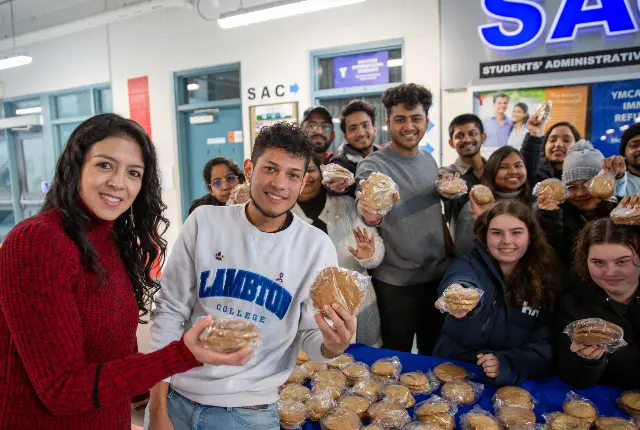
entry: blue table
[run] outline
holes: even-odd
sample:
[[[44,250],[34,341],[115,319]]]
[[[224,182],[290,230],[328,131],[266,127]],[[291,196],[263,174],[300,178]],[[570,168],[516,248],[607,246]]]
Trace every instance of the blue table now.
[[[585,390],[574,389],[555,377],[544,380],[526,382],[520,386],[530,392],[538,402],[535,411],[539,423],[545,423],[541,414],[562,410],[562,405],[568,392],[572,390],[578,394],[587,398],[594,402],[601,416],[610,416],[627,417],[624,412],[617,408],[616,402],[622,390],[614,387],[604,386],[598,386]],[[356,344],[351,346],[347,351],[358,361],[364,362],[370,365],[380,358],[398,356],[403,366],[402,372],[421,370],[425,373],[441,363],[449,361],[434,357],[405,353],[383,349],[378,349]],[[496,390],[494,386],[485,385],[483,394],[477,404],[489,412],[494,413],[491,400]],[[478,366],[466,363],[455,362],[477,376],[481,375],[482,371]],[[320,424],[307,421],[304,426],[304,430],[320,429]],[[456,417],[459,425],[459,419],[460,415],[470,410],[473,405],[459,407]],[[416,395],[416,402],[421,402],[434,394],[441,395],[439,389],[430,395]],[[408,411],[413,419],[413,407]]]

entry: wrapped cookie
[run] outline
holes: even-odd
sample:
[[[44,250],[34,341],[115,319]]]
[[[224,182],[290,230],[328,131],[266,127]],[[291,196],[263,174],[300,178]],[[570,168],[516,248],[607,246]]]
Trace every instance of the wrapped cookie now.
[[[349,186],[353,184],[355,180],[354,174],[347,169],[339,165],[334,163],[319,166],[322,173],[322,183],[325,184],[330,181],[346,180]]]
[[[536,184],[532,194],[540,198],[543,197],[547,197],[551,200],[559,204],[565,202],[568,196],[568,190],[564,183],[558,179],[554,178],[550,178],[542,181]]]
[[[340,371],[336,369],[329,369],[316,372],[312,379],[312,384],[320,384],[322,383],[335,386],[339,388],[344,388],[347,382],[347,377]]]
[[[311,393],[314,394],[324,391],[328,392],[335,400],[339,399],[346,387],[339,385],[337,385],[331,382],[325,382],[313,383],[312,381],[312,388]]]
[[[498,408],[494,406],[496,413],[496,418],[502,427],[509,429],[516,425],[527,425],[536,424],[537,420],[534,412],[530,409],[525,407],[505,405]]]
[[[453,381],[462,381],[470,376],[466,370],[462,367],[456,365],[452,363],[443,363],[436,366],[433,370],[435,377],[442,383]]]
[[[419,421],[413,421],[415,422],[411,422],[403,427],[402,426],[402,430],[441,430],[442,428],[436,424]]]
[[[296,384],[300,385],[304,383],[307,377],[306,373],[298,366],[296,366],[291,373],[288,378],[284,385],[287,385]]]
[[[346,353],[339,356],[338,357],[328,364],[330,368],[337,369],[341,370],[343,367],[354,362],[355,361],[353,356],[347,353]]]
[[[280,400],[291,400],[300,402],[305,403],[311,396],[311,391],[306,387],[302,385],[295,384],[291,384],[283,387],[280,391]]]
[[[395,383],[391,383],[386,385],[382,388],[382,395],[384,400],[387,401],[397,403],[407,409],[415,405],[416,401],[408,387],[404,385]]]
[[[620,206],[613,209],[610,214],[610,217],[614,224],[623,225],[640,225],[640,208],[634,208],[620,207]]]
[[[571,415],[564,413],[556,412],[551,413],[542,415],[546,422],[549,430],[589,430],[591,426],[589,422],[584,421]]]
[[[370,287],[371,277],[363,275],[357,272],[333,266],[329,266],[320,271],[310,289],[311,300],[315,310],[318,313],[324,314],[324,306],[331,307],[333,303],[338,303],[352,315],[356,315],[366,295],[367,291]]]
[[[541,123],[547,122],[549,120],[551,112],[552,107],[552,103],[549,99],[549,101],[545,101],[539,104],[534,115],[535,115],[537,120]]]
[[[234,352],[246,347],[257,347],[262,337],[258,331],[258,327],[251,322],[245,320],[223,319],[213,320],[202,332],[199,337],[200,340],[205,347],[218,352]]]
[[[399,200],[400,196],[398,187],[392,179],[386,175],[374,171],[363,184],[362,194],[360,198],[366,199],[380,214],[384,216],[390,211],[397,200]]]
[[[342,367],[343,374],[347,377],[347,381],[350,385],[354,385],[357,381],[370,375],[369,367],[366,363],[360,362],[353,362],[355,363],[348,364]]]
[[[450,199],[454,199],[460,197],[468,192],[468,187],[466,181],[460,178],[455,178],[451,179],[438,179],[435,184],[438,192],[444,197]]]
[[[250,200],[250,184],[248,180],[244,183],[238,185],[231,191],[230,196],[226,204],[227,206],[236,205],[241,205],[245,203]]]
[[[618,400],[618,404],[621,409],[629,414],[636,417],[640,417],[640,391],[624,391]]]
[[[441,393],[442,397],[454,403],[466,405],[473,404],[480,396],[485,388],[483,384],[467,381],[452,381],[446,383],[442,386]]]
[[[380,393],[383,387],[382,382],[374,378],[369,375],[367,375],[356,382],[352,387],[351,392],[355,394],[366,398],[373,403],[379,401]]]
[[[588,182],[587,186],[591,195],[594,197],[602,199],[607,199],[611,197],[615,194],[616,182],[615,175],[608,172],[602,171]]]
[[[355,394],[351,391],[350,391],[340,398],[339,403],[339,407],[350,410],[356,413],[362,419],[366,418],[368,409],[371,405],[371,401],[368,399]]]
[[[380,359],[373,363],[370,369],[371,373],[376,376],[380,378],[388,380],[391,379],[397,379],[400,374],[402,370],[402,366],[398,357],[394,356],[393,357]]]
[[[368,414],[373,425],[376,425],[385,429],[400,429],[411,421],[411,418],[405,408],[396,403],[383,401],[373,404],[369,409]]]
[[[515,386],[506,386],[498,389],[492,399],[495,408],[499,408],[504,405],[519,406],[534,410],[536,401],[530,393],[522,388]]]
[[[400,375],[400,382],[409,388],[412,394],[429,394],[438,389],[440,385],[433,372],[429,372],[426,374],[420,371],[415,371],[413,372],[408,372]]]
[[[299,350],[297,355],[296,364],[299,365],[306,363],[308,361],[310,361],[310,357],[304,351],[300,350]]]
[[[321,426],[322,430],[360,430],[362,426],[360,419],[356,413],[347,409],[339,408],[321,420]]]
[[[595,422],[595,430],[637,430],[633,422],[622,418],[612,417],[598,417]]]
[[[280,421],[280,425],[283,429],[294,430],[302,429],[302,427],[307,418],[307,414],[308,412],[306,407],[302,402],[291,400],[278,400],[278,406]]]
[[[499,424],[494,416],[489,412],[476,405],[470,410],[470,411],[460,416],[460,423],[463,430],[500,430]]]
[[[494,198],[492,191],[487,186],[480,184],[473,186],[471,195],[478,205],[485,205],[491,202]]]
[[[308,418],[313,421],[318,421],[330,413],[336,406],[336,402],[332,395],[327,391],[321,391],[311,396],[306,402],[305,405],[308,411]]]
[[[436,308],[437,308],[444,313],[468,312],[476,308],[484,292],[480,289],[469,287],[464,287],[459,284],[452,284],[446,288],[442,294],[435,303]]]
[[[563,406],[564,413],[580,419],[588,423],[589,425],[594,422],[598,415],[598,412],[594,403],[570,390],[566,396]]]
[[[317,372],[329,369],[328,368],[328,364],[326,363],[310,360],[299,366],[304,371],[308,378],[312,378]]]
[[[414,409],[415,418],[420,421],[435,424],[446,430],[453,430],[455,427],[455,414],[457,413],[458,409],[456,405],[436,395],[433,395],[428,399],[417,404]]]
[[[567,325],[563,332],[569,336],[573,342],[588,345],[601,345],[606,347],[606,351],[610,353],[614,352],[627,344],[623,337],[624,333],[623,329],[617,325],[599,318],[589,318],[575,321]]]

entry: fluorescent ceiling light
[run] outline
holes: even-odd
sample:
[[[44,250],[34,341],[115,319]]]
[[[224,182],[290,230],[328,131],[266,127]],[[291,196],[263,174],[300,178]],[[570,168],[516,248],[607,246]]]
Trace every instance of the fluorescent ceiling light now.
[[[16,109],[15,114],[17,115],[21,115],[38,114],[42,112],[42,107],[36,107]]]
[[[0,58],[0,70],[6,69],[19,66],[24,65],[30,64],[32,61],[32,57],[27,55],[15,55],[8,57]]]
[[[403,65],[404,63],[403,59],[391,59],[387,61],[387,67],[391,68],[392,67],[399,67]]]
[[[200,87],[201,86],[197,83],[189,83],[191,84],[187,84],[187,90],[190,91],[197,91]]]
[[[265,5],[248,8],[242,8],[236,11],[222,14],[218,19],[218,23],[221,28],[226,29],[287,17],[343,6],[360,3],[367,0],[286,0],[270,3]]]

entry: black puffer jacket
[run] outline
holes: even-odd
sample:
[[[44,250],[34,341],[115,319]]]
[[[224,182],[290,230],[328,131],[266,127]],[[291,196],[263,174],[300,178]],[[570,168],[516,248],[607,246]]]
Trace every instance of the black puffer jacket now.
[[[615,302],[598,286],[591,287],[586,285],[573,273],[568,279],[565,292],[560,301],[556,317],[556,346],[558,358],[557,375],[568,384],[577,388],[586,388],[593,385],[611,385],[629,389],[640,389],[640,291],[636,291],[636,295],[628,305]],[[610,354],[606,353],[598,360],[585,360],[569,350],[571,340],[563,331],[567,325],[573,321],[586,318],[600,318],[621,326],[624,331],[624,338],[628,345]]]
[[[521,154],[527,170],[527,175],[532,188],[537,183],[547,179],[554,178],[561,179],[562,170],[555,167],[548,158],[543,156],[544,146],[544,137],[537,137],[527,134],[523,142],[521,150]]]

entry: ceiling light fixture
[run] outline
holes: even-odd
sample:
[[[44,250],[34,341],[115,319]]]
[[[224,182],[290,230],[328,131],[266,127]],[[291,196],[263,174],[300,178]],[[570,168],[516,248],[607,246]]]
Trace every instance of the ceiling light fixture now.
[[[23,65],[31,64],[33,58],[24,54],[13,54],[0,59],[0,70],[6,69]],[[14,52],[16,47],[15,42],[15,28],[14,23],[13,4],[13,0],[9,0],[10,8],[11,30],[12,36],[13,48]]]
[[[191,83],[187,84],[187,90],[190,91],[197,91],[200,87],[201,86],[197,83]]]
[[[238,27],[271,20],[303,14],[333,8],[355,4],[363,2],[367,0],[283,0],[260,6],[246,8],[242,7],[235,11],[227,13],[221,14],[218,19],[218,23],[221,28],[226,29]]]

